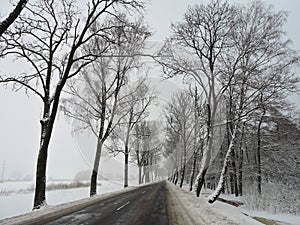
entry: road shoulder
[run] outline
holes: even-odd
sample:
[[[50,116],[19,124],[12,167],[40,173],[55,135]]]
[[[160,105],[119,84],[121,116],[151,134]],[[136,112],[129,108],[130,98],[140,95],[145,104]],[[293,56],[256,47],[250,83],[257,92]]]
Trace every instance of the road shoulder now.
[[[257,221],[247,216],[242,214],[236,207],[220,202],[213,204],[209,204],[206,199],[202,196],[198,198],[196,197],[194,192],[189,192],[180,188],[169,182],[167,182],[167,193],[168,209],[170,224],[181,225],[179,224],[192,225],[205,225],[209,224],[228,225],[237,225],[241,224],[246,225],[255,225],[262,224]]]

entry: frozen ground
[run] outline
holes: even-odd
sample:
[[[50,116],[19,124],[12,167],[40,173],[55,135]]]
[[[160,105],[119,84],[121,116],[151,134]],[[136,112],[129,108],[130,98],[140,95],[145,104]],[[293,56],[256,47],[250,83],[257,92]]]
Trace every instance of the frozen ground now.
[[[0,220],[6,218],[30,212],[32,208],[33,202],[33,192],[24,191],[30,189],[34,186],[32,182],[6,182],[4,183],[0,183]],[[83,187],[85,188],[68,189],[64,190],[48,191],[47,194],[47,205],[51,206],[78,200],[86,198],[89,196],[89,187]],[[123,185],[121,181],[100,181],[101,185],[97,187],[97,192],[99,195],[123,189]],[[130,184],[132,185],[136,185],[136,181],[131,181]],[[72,181],[64,181],[67,183]],[[60,180],[58,183],[62,183]],[[49,184],[52,182],[48,182]]]
[[[179,224],[197,224],[220,225],[257,225],[262,224],[252,218],[241,213],[239,209],[225,203],[217,202],[214,204],[209,204],[207,201],[205,196],[196,197],[194,192],[190,192],[184,189],[182,189],[168,182],[168,185],[176,198],[170,200],[172,201],[174,206],[178,205],[181,209],[177,209],[188,215],[184,220],[179,221]]]
[[[182,196],[183,201],[192,208],[197,208],[198,211],[212,210],[212,212],[218,212],[223,215],[229,218],[233,218],[236,224],[261,224],[251,218],[251,217],[267,219],[270,223],[268,224],[279,225],[300,225],[300,215],[282,214],[272,214],[268,212],[264,211],[252,211],[246,208],[245,206],[235,207],[223,202],[217,201],[212,205],[208,203],[206,198],[212,191],[208,189],[203,189],[200,199],[195,197],[195,194],[188,191],[189,188],[186,184],[181,191],[179,187],[177,187],[177,194]],[[221,198],[229,200],[237,201],[241,202],[243,201],[240,197],[236,197],[233,195],[227,195],[221,194]],[[224,221],[220,224],[231,224]],[[204,205],[207,206],[207,209],[203,208]],[[213,222],[212,222],[208,224],[218,224]]]

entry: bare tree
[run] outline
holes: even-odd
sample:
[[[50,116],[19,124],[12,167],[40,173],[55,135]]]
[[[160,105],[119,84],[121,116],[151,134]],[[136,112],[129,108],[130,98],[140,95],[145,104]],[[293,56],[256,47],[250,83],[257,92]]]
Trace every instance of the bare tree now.
[[[205,116],[203,115],[204,111],[202,107],[201,107],[203,99],[201,94],[199,95],[197,87],[193,90],[190,87],[189,94],[193,100],[193,105],[192,110],[194,118],[193,119],[193,125],[194,129],[193,134],[193,146],[192,165],[190,177],[190,186],[189,190],[192,191],[193,189],[195,176],[197,171],[197,166],[198,162],[202,155],[204,139],[205,139],[205,133],[203,128],[205,125]]]
[[[121,152],[124,154],[124,188],[128,187],[128,175],[129,155],[134,144],[132,143],[134,134],[132,132],[137,124],[146,119],[148,115],[148,111],[155,98],[155,96],[150,87],[146,82],[145,77],[137,81],[136,86],[131,87],[126,94],[126,103],[124,103],[123,108],[126,109],[125,113],[117,127],[114,131],[114,134],[112,138],[112,144],[109,148],[111,153],[115,155]]]
[[[225,61],[223,75],[226,77],[224,83],[230,77],[233,81],[232,85],[234,97],[231,101],[234,106],[234,112],[230,112],[230,117],[228,121],[230,125],[229,135],[231,136],[217,188],[209,197],[209,202],[214,202],[221,192],[224,185],[224,177],[228,167],[230,160],[235,154],[235,148],[237,136],[241,131],[243,122],[251,117],[254,112],[258,113],[258,121],[257,136],[260,137],[260,131],[262,124],[262,119],[266,114],[266,105],[271,104],[285,97],[287,92],[294,90],[298,79],[294,76],[293,68],[299,61],[299,56],[289,46],[289,42],[284,41],[282,27],[286,20],[286,15],[283,11],[277,13],[260,2],[253,2],[249,8],[242,8],[237,15],[240,21],[236,25],[236,29],[231,34],[234,42],[228,54],[227,58],[232,59]],[[258,192],[261,192],[260,145],[261,147],[260,139],[258,139],[257,147],[258,173],[257,182],[259,183]],[[229,110],[233,110],[232,106]]]
[[[151,131],[149,127],[149,122],[144,120],[139,123],[136,124],[134,128],[133,139],[133,150],[131,153],[133,159],[133,163],[134,161],[138,167],[138,183],[141,184],[143,183],[142,175],[142,171],[144,164],[144,162],[146,162],[147,153],[146,149],[145,149],[148,144],[144,144],[149,141],[148,140],[151,134]]]
[[[95,54],[105,48],[105,56],[91,63],[90,70],[85,70],[83,74],[84,83],[87,88],[80,92],[80,82],[75,89],[76,82],[71,85],[69,94],[74,97],[66,100],[69,106],[64,108],[64,110],[68,116],[80,121],[84,128],[89,128],[97,136],[97,146],[91,180],[90,196],[96,195],[97,179],[100,159],[103,145],[114,130],[117,129],[127,115],[130,115],[131,122],[137,119],[134,110],[138,102],[135,96],[141,96],[146,94],[144,80],[141,81],[135,89],[126,93],[129,83],[129,78],[130,74],[141,66],[138,55],[145,46],[145,41],[151,35],[141,19],[135,22],[130,22],[124,14],[110,20],[102,27],[111,27],[109,41],[107,36],[103,39],[97,38],[94,44],[83,51]],[[141,118],[145,109],[138,114]],[[128,151],[128,140],[126,140],[127,146],[126,151]],[[150,105],[147,101],[146,108]],[[128,155],[127,157],[127,166],[128,169]],[[140,92],[138,95],[134,92]]]
[[[42,101],[43,112],[41,120],[41,130],[40,145],[37,163],[36,182],[34,205],[34,209],[39,208],[46,203],[45,193],[46,181],[46,170],[48,149],[58,109],[62,91],[67,81],[76,76],[85,67],[101,56],[101,52],[94,54],[89,53],[83,54],[82,49],[87,46],[98,36],[105,36],[111,27],[100,27],[96,30],[94,24],[99,20],[103,20],[105,16],[115,14],[115,10],[119,7],[124,7],[129,10],[143,8],[143,2],[136,0],[96,0],[90,1],[85,11],[85,17],[80,13],[75,1],[71,0],[54,1],[43,0],[32,3],[27,3],[26,14],[20,15],[18,20],[15,21],[13,28],[6,32],[8,34],[1,37],[1,41],[7,46],[3,56],[13,56],[28,63],[30,70],[28,73],[23,71],[13,76],[0,76],[0,82],[5,84],[12,83],[15,90],[23,88],[39,97]]]
[[[171,132],[166,135],[174,141],[176,142],[171,145],[176,144],[176,148],[172,152],[176,158],[177,163],[181,163],[175,167],[177,167],[176,173],[180,173],[180,187],[182,187],[186,173],[186,169],[188,161],[192,157],[194,150],[194,144],[193,140],[194,136],[193,135],[195,131],[194,114],[193,106],[190,102],[191,95],[186,91],[184,91],[179,93],[174,96],[169,104],[166,109],[165,115],[167,123],[167,127],[166,132]],[[173,138],[175,133],[175,141]]]
[[[202,4],[189,7],[184,16],[183,21],[172,25],[172,36],[166,40],[165,44],[160,52],[161,58],[159,63],[163,66],[164,72],[168,78],[178,75],[182,75],[196,82],[203,91],[206,111],[206,131],[207,135],[205,140],[200,170],[197,176],[197,186],[196,193],[198,197],[204,183],[205,175],[211,161],[211,157],[213,149],[214,133],[214,128],[217,123],[217,111],[221,100],[222,95],[231,82],[230,77],[226,84],[221,87],[219,78],[222,68],[221,66],[224,56],[231,44],[229,34],[233,31],[235,24],[235,19],[236,9],[225,1],[219,0],[214,0],[206,5]]]

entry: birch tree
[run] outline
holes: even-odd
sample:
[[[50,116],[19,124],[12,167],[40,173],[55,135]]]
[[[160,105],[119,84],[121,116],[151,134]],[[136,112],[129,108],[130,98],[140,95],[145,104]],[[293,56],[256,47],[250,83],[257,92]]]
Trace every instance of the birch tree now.
[[[195,86],[194,90],[190,89],[189,94],[193,100],[192,110],[193,118],[193,133],[192,140],[193,144],[192,145],[193,150],[192,157],[192,161],[191,159],[192,164],[190,178],[190,186],[189,190],[192,191],[193,189],[195,176],[197,172],[197,165],[199,161],[199,160],[202,156],[203,147],[203,143],[205,138],[205,133],[203,129],[205,125],[205,116],[203,115],[204,111],[202,107],[201,107],[203,104],[202,95],[198,93],[198,89]]]
[[[47,0],[40,0],[27,3],[25,13],[20,15],[6,35],[1,36],[0,41],[7,46],[3,54],[6,57],[14,57],[18,60],[27,63],[29,70],[17,72],[13,75],[5,76],[0,76],[0,82],[7,84],[12,83],[14,89],[17,90],[24,88],[27,92],[31,92],[41,100],[43,112],[40,122],[41,126],[40,144],[37,162],[35,193],[34,204],[33,208],[37,209],[46,204],[45,187],[46,189],[46,174],[48,149],[52,134],[54,124],[59,106],[62,91],[67,81],[72,78],[77,76],[80,71],[95,60],[100,57],[102,53],[98,51],[97,55],[89,53],[85,54],[81,50],[86,47],[98,36],[105,36],[110,27],[97,27],[100,29],[94,29],[96,21],[103,20],[107,15],[111,15],[122,8],[128,10],[143,9],[143,2],[136,0],[97,0],[89,1],[87,8],[80,13],[75,1],[71,0],[63,0],[59,1]]]
[[[236,8],[230,5],[226,1],[214,0],[206,5],[202,4],[189,7],[182,22],[172,24],[172,36],[166,40],[164,45],[160,52],[161,59],[159,61],[163,68],[166,77],[172,77],[178,75],[182,75],[186,78],[196,82],[199,87],[203,90],[206,112],[206,129],[207,137],[205,140],[201,162],[201,167],[196,179],[197,184],[196,193],[198,197],[204,182],[206,173],[211,161],[213,149],[213,142],[215,137],[214,130],[215,125],[221,121],[217,121],[217,115],[218,107],[221,101],[221,96],[231,82],[230,77],[225,85],[220,86],[219,76],[222,69],[221,64],[224,55],[227,51],[231,44],[229,35],[234,29],[236,21]]]
[[[295,66],[299,63],[299,57],[295,51],[290,48],[289,41],[285,41],[283,34],[282,28],[286,20],[286,14],[283,12],[275,12],[271,7],[267,7],[262,3],[258,1],[252,3],[249,7],[243,7],[237,15],[240,21],[235,25],[236,29],[229,35],[232,36],[233,44],[231,48],[228,52],[227,58],[232,60],[224,60],[225,70],[223,74],[226,77],[224,83],[231,77],[235,98],[233,101],[235,105],[235,111],[228,122],[231,124],[230,135],[231,136],[217,188],[209,197],[209,202],[213,203],[222,191],[224,184],[224,179],[230,159],[235,152],[236,139],[243,121],[253,115],[254,111],[258,112],[258,138],[262,124],[262,118],[266,115],[266,110],[265,106],[282,98],[290,91],[294,90],[298,79],[295,77],[294,70]],[[261,183],[260,139],[258,139],[257,147],[258,173],[257,182]],[[260,185],[257,190],[261,192]]]

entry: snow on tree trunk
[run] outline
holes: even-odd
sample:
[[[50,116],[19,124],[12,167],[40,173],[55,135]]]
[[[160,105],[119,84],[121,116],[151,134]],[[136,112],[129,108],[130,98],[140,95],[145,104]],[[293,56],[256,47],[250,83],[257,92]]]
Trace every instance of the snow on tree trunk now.
[[[34,199],[33,210],[38,209],[45,205],[46,205],[46,173],[48,153],[48,149],[50,141],[57,112],[59,102],[59,98],[61,87],[58,86],[55,98],[53,102],[53,105],[51,109],[48,99],[49,98],[45,98],[44,103],[44,110],[43,117],[40,122],[41,124],[41,128],[40,147],[37,161],[36,174],[36,182]]]
[[[19,0],[19,1],[15,8],[14,9],[4,21],[0,22],[0,36],[2,36],[2,35],[9,27],[18,17],[24,8],[28,1],[29,0]]]
[[[96,154],[95,157],[94,164],[91,177],[90,193],[90,197],[95,196],[97,193],[97,183],[98,171],[101,155],[102,148],[103,144],[102,140],[99,138],[97,142]]]
[[[38,209],[43,206],[46,205],[46,198],[45,194],[46,186],[46,168],[48,152],[48,147],[45,140],[47,130],[47,126],[44,122],[42,125],[41,139],[40,148],[38,156],[36,172],[36,179],[34,204],[33,209]]]
[[[203,156],[202,156],[200,169],[198,174],[196,178],[196,196],[199,197],[200,195],[201,190],[203,185],[205,181],[205,177],[210,161],[211,156],[210,152],[212,143],[209,137],[208,136],[208,140],[203,152]]]
[[[237,126],[235,126],[231,139],[230,144],[227,151],[224,161],[223,166],[219,180],[216,190],[208,197],[208,202],[211,203],[215,202],[218,197],[221,193],[224,187],[225,176],[229,165],[231,156],[234,149],[234,145],[237,131]]]

